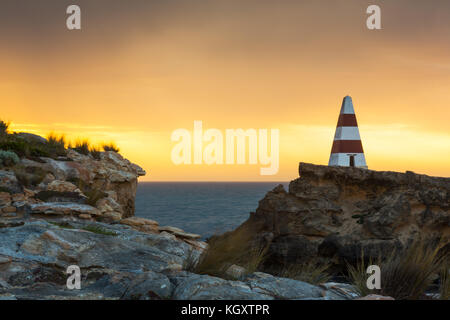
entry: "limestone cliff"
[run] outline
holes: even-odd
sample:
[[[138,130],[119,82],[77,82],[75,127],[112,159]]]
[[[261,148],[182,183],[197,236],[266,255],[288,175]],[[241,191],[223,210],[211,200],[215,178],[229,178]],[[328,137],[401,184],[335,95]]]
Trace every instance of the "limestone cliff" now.
[[[450,236],[450,178],[432,177],[413,173],[381,172],[357,168],[324,166],[301,163],[299,169],[300,178],[291,181],[288,192],[281,185],[269,192],[259,203],[259,207],[241,227],[251,229],[258,241],[270,244],[266,268],[281,267],[286,264],[308,260],[313,257],[317,257],[334,261],[337,265],[356,260],[361,254],[361,248],[367,257],[389,252],[392,248],[401,248],[410,241],[419,237],[448,240]]]

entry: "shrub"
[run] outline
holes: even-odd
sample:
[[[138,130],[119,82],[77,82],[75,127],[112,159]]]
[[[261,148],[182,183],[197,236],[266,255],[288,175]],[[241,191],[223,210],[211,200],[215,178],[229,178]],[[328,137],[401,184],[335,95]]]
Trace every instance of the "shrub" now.
[[[90,185],[81,179],[73,177],[72,178],[68,178],[67,181],[72,183],[78,187],[87,198],[86,203],[87,204],[93,206],[95,206],[99,199],[107,198],[108,194],[101,190],[96,188],[91,187]]]
[[[7,166],[7,167],[15,165],[19,163],[20,161],[20,160],[16,153],[15,153],[11,151],[6,151],[0,150],[0,165]]]
[[[54,133],[50,133],[47,137],[47,143],[45,144],[48,150],[47,150],[53,157],[60,156],[65,156],[67,155],[66,148],[67,143],[64,135],[58,136]]]
[[[235,264],[245,268],[248,274],[255,272],[264,259],[267,251],[268,246],[261,248],[260,246],[252,244],[251,239],[251,233],[242,228],[220,236],[214,236],[209,239],[208,244],[208,249],[202,253],[195,268],[195,272],[199,274],[206,274],[225,278],[230,277],[225,273],[231,265]]]
[[[113,151],[114,152],[119,153],[120,149],[115,145],[116,144],[112,142],[108,144],[103,144],[102,147],[105,152],[109,151]]]
[[[5,122],[0,120],[0,135],[4,135],[8,134],[8,130],[9,130],[10,123]]]
[[[408,248],[400,251],[394,250],[384,259],[378,258],[375,263],[381,270],[381,290],[368,290],[366,286],[367,276],[363,253],[361,260],[356,267],[349,266],[349,275],[360,294],[365,295],[369,293],[376,293],[387,296],[390,296],[398,300],[407,300],[423,298],[427,289],[431,286],[434,275],[438,274],[448,257],[448,252],[441,253],[442,244],[433,245],[432,243],[421,240],[417,240],[411,244]],[[368,264],[373,264],[370,260]]]
[[[94,146],[90,148],[90,153],[94,159],[99,160],[101,160],[101,152],[100,148],[96,147],[95,148]]]
[[[0,139],[0,149],[3,150],[15,152],[19,157],[26,157],[30,156],[32,152],[30,144],[26,142],[26,141],[15,135],[5,135],[7,136],[2,136]]]
[[[78,140],[75,142],[75,146],[72,149],[76,151],[81,154],[85,155],[89,155],[90,153],[90,144],[88,140]]]
[[[52,145],[56,145],[65,148],[67,144],[66,139],[64,135],[58,136],[54,133],[50,133],[47,137],[48,144]]]
[[[66,151],[61,141],[56,141],[53,139],[49,142],[29,141],[24,137],[14,133],[2,136],[0,136],[0,150],[12,151],[16,153],[19,157],[25,157],[29,158],[38,157],[49,157],[54,158],[66,155]]]
[[[44,179],[47,173],[46,171],[38,167],[31,167],[17,166],[13,168],[13,170],[18,180],[23,186],[28,187],[36,186],[41,183]]]
[[[330,268],[331,264],[322,263],[314,259],[302,264],[294,264],[285,268],[280,275],[282,277],[289,278],[313,284],[319,284],[328,282],[331,278],[331,275],[326,271]]]

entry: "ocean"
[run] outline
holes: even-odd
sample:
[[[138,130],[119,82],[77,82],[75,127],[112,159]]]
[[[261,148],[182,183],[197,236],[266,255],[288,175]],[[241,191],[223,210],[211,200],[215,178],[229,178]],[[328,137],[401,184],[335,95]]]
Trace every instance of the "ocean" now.
[[[135,216],[156,220],[162,226],[172,226],[180,228],[188,232],[199,234],[204,238],[227,231],[232,230],[248,219],[249,213],[256,210],[258,203],[266,193],[281,183],[287,189],[288,183],[282,182],[140,182],[137,187]]]

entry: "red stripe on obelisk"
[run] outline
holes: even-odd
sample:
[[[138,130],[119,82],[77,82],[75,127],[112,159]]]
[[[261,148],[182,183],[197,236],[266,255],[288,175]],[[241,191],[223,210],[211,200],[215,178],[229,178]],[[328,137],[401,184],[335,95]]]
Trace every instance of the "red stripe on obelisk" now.
[[[362,145],[361,140],[334,140],[332,149],[331,153],[363,153],[363,149]]]
[[[337,127],[341,127],[345,126],[350,127],[358,127],[357,122],[355,114],[340,114],[338,121]]]

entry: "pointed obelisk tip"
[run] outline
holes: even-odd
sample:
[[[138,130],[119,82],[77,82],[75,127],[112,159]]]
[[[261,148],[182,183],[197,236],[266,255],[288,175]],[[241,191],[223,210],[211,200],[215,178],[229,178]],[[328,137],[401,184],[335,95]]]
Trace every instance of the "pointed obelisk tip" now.
[[[345,96],[342,103],[341,112],[339,113],[344,114],[352,114],[356,113],[354,111],[352,99],[349,95]]]

